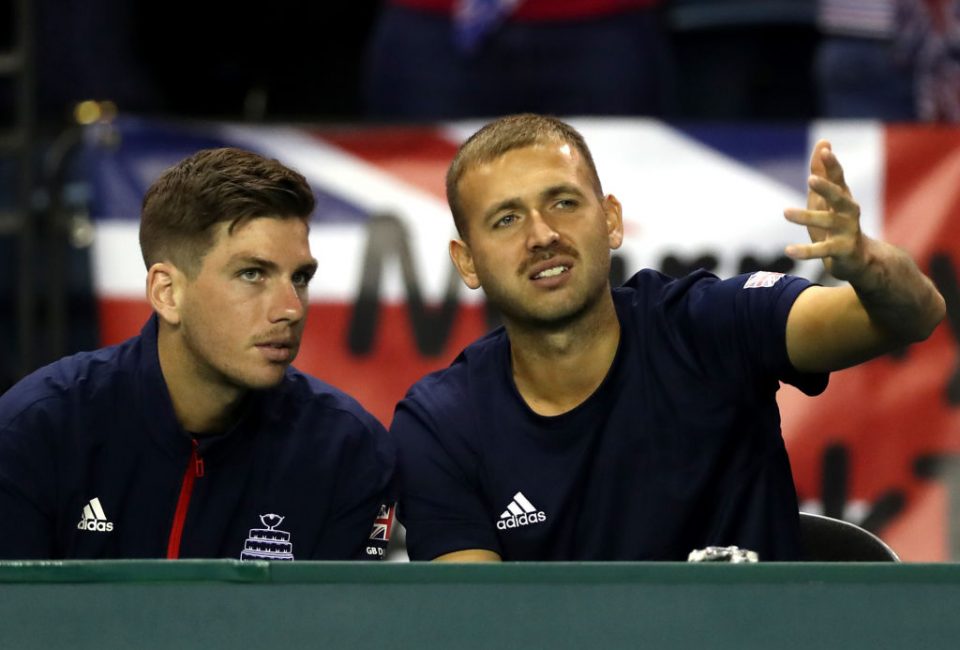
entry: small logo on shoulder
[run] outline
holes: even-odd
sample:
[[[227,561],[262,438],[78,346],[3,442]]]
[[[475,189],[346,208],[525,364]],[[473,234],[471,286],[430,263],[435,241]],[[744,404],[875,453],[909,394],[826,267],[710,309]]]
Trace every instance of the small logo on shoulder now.
[[[547,516],[542,510],[538,510],[521,492],[517,492],[497,522],[496,527],[500,530],[506,530],[539,523],[546,521]]]
[[[758,271],[749,276],[743,287],[744,289],[757,288],[768,288],[774,286],[780,279],[784,277],[784,273],[763,271]]]

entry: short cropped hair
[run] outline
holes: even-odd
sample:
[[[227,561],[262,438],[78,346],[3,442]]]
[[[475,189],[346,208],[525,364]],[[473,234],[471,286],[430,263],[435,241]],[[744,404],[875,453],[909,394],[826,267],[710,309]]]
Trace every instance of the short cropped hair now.
[[[486,125],[469,137],[459,148],[447,172],[446,179],[446,191],[448,203],[457,229],[461,237],[465,236],[467,227],[460,202],[459,183],[464,174],[473,166],[489,163],[512,150],[549,142],[559,142],[571,144],[585,161],[592,177],[593,187],[599,199],[603,196],[602,186],[590,151],[582,135],[570,125],[554,117],[525,113],[500,118]]]
[[[260,217],[309,219],[315,204],[313,193],[304,177],[276,160],[236,148],[220,148],[199,151],[163,172],[147,191],[143,200],[139,234],[142,255],[147,268],[158,262],[169,261],[192,278],[199,271],[204,257],[213,244],[213,227],[220,222],[229,222],[229,232],[245,221]]]

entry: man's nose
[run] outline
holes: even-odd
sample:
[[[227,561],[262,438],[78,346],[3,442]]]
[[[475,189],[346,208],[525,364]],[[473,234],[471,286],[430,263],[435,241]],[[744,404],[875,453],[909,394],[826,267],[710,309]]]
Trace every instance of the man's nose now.
[[[559,234],[548,221],[542,215],[539,211],[535,210],[530,213],[528,221],[527,246],[532,250],[549,247],[559,240]]]
[[[277,284],[272,293],[269,317],[271,322],[290,321],[298,321],[302,319],[305,313],[305,306],[306,300],[303,291],[291,282],[285,281]]]

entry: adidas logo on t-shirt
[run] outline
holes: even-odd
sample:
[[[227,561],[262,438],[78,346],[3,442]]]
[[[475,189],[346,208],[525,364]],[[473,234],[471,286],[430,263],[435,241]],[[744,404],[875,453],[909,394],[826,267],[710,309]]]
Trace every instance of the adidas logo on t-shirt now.
[[[88,504],[84,506],[82,516],[77,525],[77,529],[95,532],[109,532],[113,530],[114,526],[112,522],[108,521],[99,499],[95,497]]]
[[[521,492],[517,492],[497,522],[496,527],[501,530],[505,530],[538,523],[546,521],[546,514],[542,511],[538,511]]]

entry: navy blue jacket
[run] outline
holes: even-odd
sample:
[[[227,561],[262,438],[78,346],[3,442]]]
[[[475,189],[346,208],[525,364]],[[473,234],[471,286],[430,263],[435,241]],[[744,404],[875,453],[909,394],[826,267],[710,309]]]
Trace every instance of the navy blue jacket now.
[[[450,367],[421,379],[398,406],[391,429],[399,451],[401,488],[398,514],[406,529],[410,559],[428,559],[461,549],[488,549],[508,560],[684,560],[691,550],[712,545],[735,545],[759,552],[761,560],[796,560],[799,550],[798,508],[775,397],[781,379],[813,394],[826,387],[826,375],[797,373],[788,360],[785,341],[786,318],[795,299],[810,283],[803,279],[766,273],[721,280],[703,271],[676,281],[652,271],[643,271],[612,293],[622,333],[614,361],[603,383],[586,401],[567,413],[553,417],[539,416],[528,407],[512,382],[509,339],[501,328],[468,347]]]
[[[250,394],[239,423],[226,434],[194,440],[177,422],[159,364],[155,315],[137,336],[117,346],[67,357],[31,374],[0,397],[0,518],[5,522],[0,537],[0,558],[200,558],[340,560],[382,557],[391,524],[390,493],[395,452],[383,427],[350,396],[291,367],[278,387]]]

